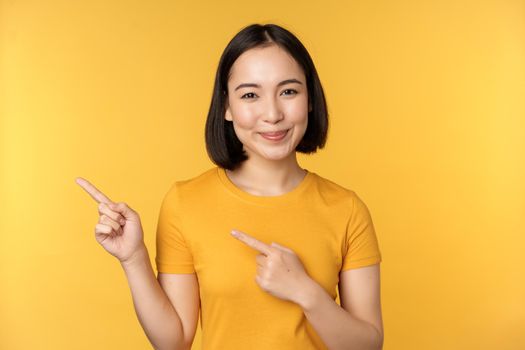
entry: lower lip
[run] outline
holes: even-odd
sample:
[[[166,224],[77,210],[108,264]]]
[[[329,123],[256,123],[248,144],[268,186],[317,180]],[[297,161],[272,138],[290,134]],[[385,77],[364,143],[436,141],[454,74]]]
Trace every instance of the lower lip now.
[[[284,139],[287,134],[289,130],[285,130],[287,131],[279,135],[273,136],[272,136],[265,134],[261,133],[261,136],[266,139],[268,140],[275,141],[279,141],[283,139]]]

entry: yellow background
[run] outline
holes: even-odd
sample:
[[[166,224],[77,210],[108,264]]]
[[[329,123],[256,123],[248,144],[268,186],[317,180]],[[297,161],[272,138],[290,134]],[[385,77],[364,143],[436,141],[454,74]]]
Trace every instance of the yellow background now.
[[[94,228],[98,218],[96,203],[73,181],[76,176],[86,177],[115,201],[124,201],[140,213],[152,262],[155,254],[155,226],[161,200],[173,180],[190,178],[213,166],[205,151],[204,125],[219,57],[228,41],[241,27],[254,22],[279,24],[293,31],[303,42],[314,59],[326,93],[331,121],[327,147],[314,155],[298,157],[301,165],[359,193],[371,211],[382,251],[382,299],[386,349],[523,349],[525,338],[525,237],[525,3],[521,1],[328,1],[316,2],[271,1],[257,2],[235,1],[2,1],[0,11],[0,181],[0,349],[151,349],[135,314],[128,285],[119,263],[94,240]],[[199,329],[192,349],[200,348]]]

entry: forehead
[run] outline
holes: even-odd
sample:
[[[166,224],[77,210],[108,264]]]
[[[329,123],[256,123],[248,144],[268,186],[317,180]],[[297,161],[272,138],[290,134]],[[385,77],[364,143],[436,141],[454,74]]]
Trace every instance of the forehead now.
[[[272,45],[267,47],[257,47],[246,51],[237,58],[230,70],[229,83],[244,82],[269,82],[291,78],[296,78],[299,80],[304,80],[304,73],[301,67],[288,52],[276,45]]]

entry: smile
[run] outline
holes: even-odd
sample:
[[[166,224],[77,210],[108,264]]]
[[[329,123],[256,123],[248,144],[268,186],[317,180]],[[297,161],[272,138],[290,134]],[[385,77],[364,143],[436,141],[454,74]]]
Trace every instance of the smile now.
[[[278,132],[266,133],[260,133],[261,136],[268,140],[277,141],[281,140],[286,136],[289,129],[286,130]]]

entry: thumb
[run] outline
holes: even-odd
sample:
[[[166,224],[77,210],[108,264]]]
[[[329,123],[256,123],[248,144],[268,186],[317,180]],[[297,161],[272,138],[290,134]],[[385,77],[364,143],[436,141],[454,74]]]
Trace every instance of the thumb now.
[[[289,248],[286,247],[278,244],[279,243],[272,242],[271,245],[272,246],[285,251],[289,251]]]
[[[135,212],[128,206],[123,202],[119,202],[117,203],[110,203],[109,205],[110,209],[120,213],[124,218],[128,219],[134,216]]]

